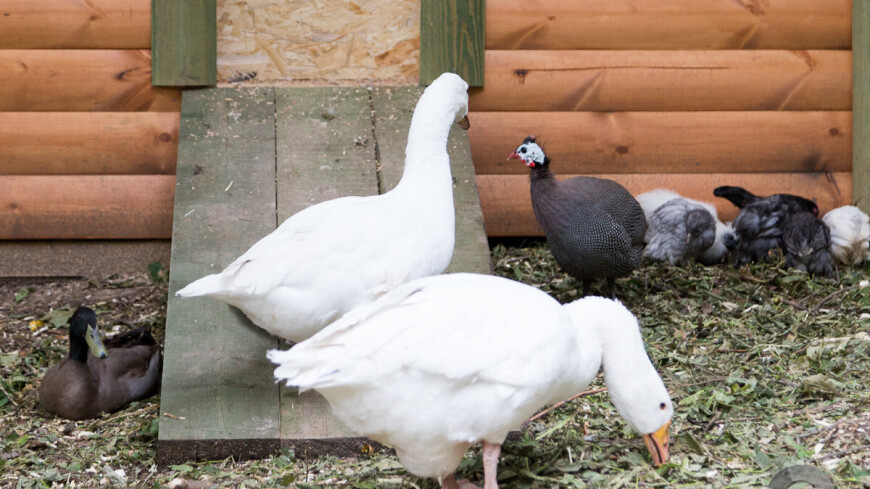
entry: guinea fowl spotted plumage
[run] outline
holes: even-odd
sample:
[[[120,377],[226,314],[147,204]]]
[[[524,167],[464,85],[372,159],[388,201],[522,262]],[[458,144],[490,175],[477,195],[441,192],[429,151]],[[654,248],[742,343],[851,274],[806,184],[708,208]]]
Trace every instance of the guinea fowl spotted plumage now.
[[[94,418],[102,413],[116,410],[133,401],[145,398],[154,393],[159,386],[162,363],[160,347],[147,330],[142,328],[115,335],[103,341],[98,330],[96,314],[89,307],[78,307],[69,320],[70,354],[45,374],[38,391],[41,406],[48,412],[67,419],[78,420]]]
[[[509,157],[522,160],[530,169],[530,190],[533,209],[537,221],[546,234],[549,246],[557,263],[564,271],[583,282],[584,295],[588,294],[592,280],[603,278],[607,280],[610,296],[615,297],[614,278],[628,276],[637,267],[642,257],[647,224],[642,208],[630,193],[621,185],[611,180],[591,177],[575,177],[559,182],[549,168],[550,161],[534,136],[528,136]]]
[[[770,250],[783,247],[783,237],[784,225],[787,217],[798,212],[809,212],[816,216],[818,215],[818,207],[812,200],[789,194],[777,194],[765,197],[757,196],[740,187],[730,186],[720,186],[713,191],[715,196],[726,198],[739,208],[740,212],[732,225],[738,240],[735,251],[734,265],[737,266],[754,261],[766,259]]]
[[[786,257],[785,262],[786,266],[797,268],[815,275],[830,276],[833,271],[833,259],[830,252],[831,234],[828,226],[811,212],[798,212],[787,216],[783,226],[783,249]]]
[[[840,263],[850,266],[858,265],[863,261],[867,260],[870,255],[870,217],[858,208],[850,205],[837,208],[827,212],[822,219],[830,228],[831,240],[831,251],[833,255]]]

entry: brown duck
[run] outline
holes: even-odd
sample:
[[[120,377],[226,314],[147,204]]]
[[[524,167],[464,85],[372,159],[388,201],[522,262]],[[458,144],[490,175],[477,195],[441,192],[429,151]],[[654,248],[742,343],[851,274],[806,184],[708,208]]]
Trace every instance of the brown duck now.
[[[142,399],[155,393],[160,383],[162,357],[159,346],[147,329],[143,328],[116,335],[103,342],[100,336],[95,312],[88,307],[78,307],[69,320],[70,354],[47,372],[39,388],[40,405],[48,412],[67,419],[79,420],[97,417],[102,413],[116,410],[133,401]]]

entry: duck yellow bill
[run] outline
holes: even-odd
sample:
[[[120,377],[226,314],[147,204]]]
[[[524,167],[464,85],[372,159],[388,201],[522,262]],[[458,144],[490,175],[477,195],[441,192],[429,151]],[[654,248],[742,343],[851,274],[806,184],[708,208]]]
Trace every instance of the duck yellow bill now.
[[[98,358],[106,358],[107,354],[106,348],[103,344],[98,330],[92,326],[88,326],[86,332],[85,339],[91,353]]]
[[[647,447],[651,454],[653,465],[660,466],[667,462],[669,454],[668,450],[669,428],[671,423],[669,420],[668,422],[652,434],[646,434],[642,435]]]

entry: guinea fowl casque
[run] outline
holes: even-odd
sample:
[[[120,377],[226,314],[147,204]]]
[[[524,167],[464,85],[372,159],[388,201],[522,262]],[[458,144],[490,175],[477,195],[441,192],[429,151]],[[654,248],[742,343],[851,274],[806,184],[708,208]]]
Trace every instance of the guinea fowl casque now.
[[[455,221],[452,178],[446,145],[449,131],[454,122],[467,121],[468,84],[457,75],[445,72],[424,91],[415,108],[408,136],[403,177],[395,188],[385,194],[365,197],[343,197],[311,206],[288,218],[275,231],[263,238],[219,273],[204,277],[176,292],[181,297],[210,296],[241,309],[256,325],[277,336],[296,342],[304,340],[354,307],[372,300],[404,281],[444,272],[451,260],[455,239]]]
[[[669,394],[646,353],[636,318],[617,301],[591,296],[563,306],[539,289],[500,277],[457,273],[423,278],[399,286],[372,303],[362,305],[288,351],[270,350],[268,358],[276,364],[275,377],[303,391],[313,389],[325,396],[335,414],[354,431],[394,447],[402,464],[417,476],[439,478],[444,489],[458,487],[453,474],[470,444],[483,442],[485,489],[495,489],[499,450],[509,431],[518,427],[540,408],[582,391],[603,367],[605,383],[615,408],[632,429],[642,434],[656,466],[668,461],[668,431],[673,410]]]
[[[152,395],[159,388],[162,362],[160,347],[147,330],[142,328],[115,335],[103,342],[100,336],[94,311],[86,307],[78,307],[69,320],[69,355],[45,374],[38,391],[41,406],[48,412],[67,419],[78,420],[94,418],[105,412],[115,411],[129,403]]]
[[[714,189],[714,195],[730,201],[741,210],[732,225],[738,240],[735,250],[734,265],[738,266],[754,261],[766,259],[770,250],[783,247],[783,232],[787,217],[798,212],[809,212],[818,217],[818,207],[812,200],[789,194],[777,194],[765,197],[757,196],[740,187],[732,186],[721,186]]]
[[[644,250],[644,237],[647,225],[643,210],[631,194],[621,185],[611,180],[591,177],[575,177],[559,182],[549,167],[550,161],[534,136],[528,136],[510,156],[524,162],[530,169],[530,188],[532,204],[536,219],[546,235],[549,246],[558,265],[566,272],[582,282],[584,295],[588,295],[592,280],[603,278],[607,280],[610,296],[615,297],[614,278],[629,276],[639,264]]]
[[[712,265],[722,261],[737,241],[730,226],[719,220],[716,208],[710,203],[686,198],[673,191],[665,189],[656,189],[641,194],[636,197],[644,212],[648,226],[645,240],[647,244],[645,255],[656,259],[667,260],[674,264],[693,258],[706,265]],[[714,240],[710,246],[698,253],[706,244],[707,237],[703,231],[706,227],[707,218],[699,210],[704,209],[714,221],[715,227]],[[693,230],[690,237],[688,232],[683,230],[688,223]],[[680,240],[672,245],[667,244],[672,240]],[[662,206],[669,204],[666,208],[657,213]],[[651,222],[655,214],[655,226]],[[675,260],[669,261],[669,253]],[[686,203],[675,204],[674,200]],[[661,248],[657,251],[652,251],[657,246]],[[656,241],[660,244],[649,246]],[[690,215],[695,217],[687,219]]]
[[[855,266],[868,259],[870,255],[870,217],[858,208],[850,205],[837,208],[827,212],[822,219],[829,227],[831,240],[831,254],[841,263],[848,266]]]

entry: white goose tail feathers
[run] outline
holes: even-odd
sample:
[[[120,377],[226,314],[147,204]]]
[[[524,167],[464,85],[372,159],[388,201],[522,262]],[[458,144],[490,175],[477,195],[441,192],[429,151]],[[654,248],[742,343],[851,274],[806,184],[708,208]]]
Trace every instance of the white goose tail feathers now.
[[[188,298],[206,296],[218,298],[235,296],[245,292],[238,290],[238,287],[233,285],[231,278],[222,273],[218,273],[203,277],[193,282],[176,292],[176,296]]]

